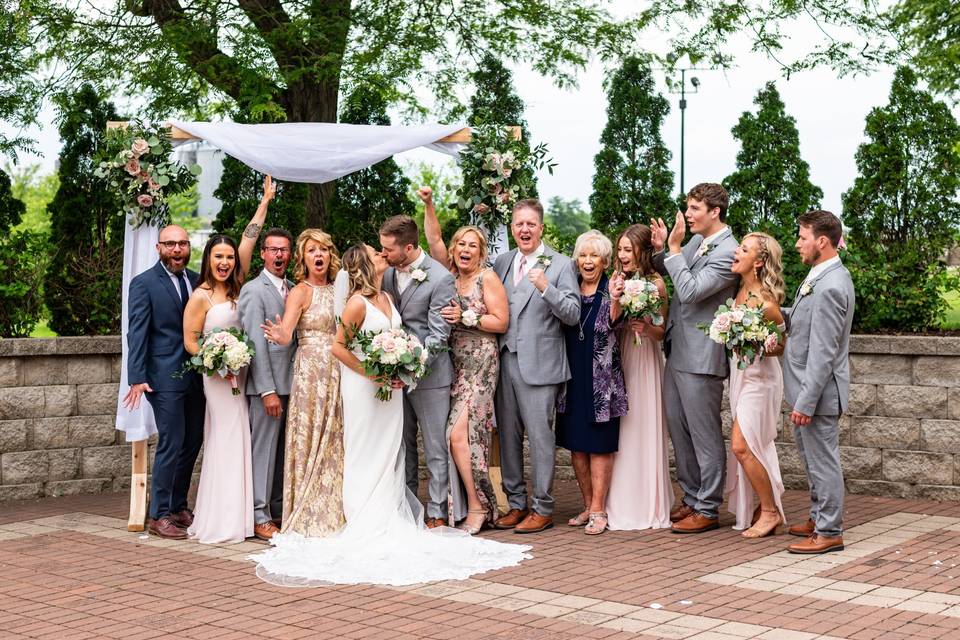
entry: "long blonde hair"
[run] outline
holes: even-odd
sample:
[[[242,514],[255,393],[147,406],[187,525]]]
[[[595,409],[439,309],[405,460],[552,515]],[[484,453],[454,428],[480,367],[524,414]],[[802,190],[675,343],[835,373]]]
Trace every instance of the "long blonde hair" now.
[[[375,267],[368,254],[367,245],[359,242],[347,249],[343,256],[343,268],[347,271],[350,294],[359,293],[365,297],[372,297],[378,293],[378,288],[376,284],[376,272]]]
[[[758,268],[757,276],[762,288],[778,305],[782,303],[785,297],[785,285],[782,273],[782,249],[776,239],[766,233],[758,232],[751,232],[743,238],[756,238],[758,247],[759,258],[764,264]]]
[[[327,282],[332,283],[340,269],[341,263],[338,252],[329,234],[317,228],[307,228],[299,235],[297,239],[294,261],[294,277],[297,283],[306,280],[307,274],[307,269],[304,262],[307,242],[312,241],[329,250],[330,256],[330,261],[327,274]]]
[[[466,225],[457,229],[452,238],[448,247],[448,254],[451,265],[459,274],[459,269],[453,256],[456,245],[467,233],[472,232],[476,234],[478,238],[480,252],[479,259],[478,268],[482,270],[487,263],[489,252],[488,241],[486,235],[478,226]]]

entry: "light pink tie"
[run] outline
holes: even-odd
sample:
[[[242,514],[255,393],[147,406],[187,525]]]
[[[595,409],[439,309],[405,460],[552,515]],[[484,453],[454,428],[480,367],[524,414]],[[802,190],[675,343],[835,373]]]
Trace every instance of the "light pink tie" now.
[[[521,258],[517,272],[514,279],[514,285],[517,286],[525,275],[526,265],[527,261],[525,256],[521,254]]]
[[[288,295],[289,291],[285,281],[283,283],[282,281],[281,291],[281,295],[284,301],[285,301]]]

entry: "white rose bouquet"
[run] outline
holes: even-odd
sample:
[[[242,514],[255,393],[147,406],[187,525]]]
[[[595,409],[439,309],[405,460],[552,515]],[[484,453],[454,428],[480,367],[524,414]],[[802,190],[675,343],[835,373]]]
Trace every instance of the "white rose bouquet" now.
[[[406,384],[409,389],[415,389],[417,383],[427,372],[428,351],[416,336],[398,328],[375,332],[353,331],[353,337],[349,346],[357,355],[363,366],[367,375],[382,380],[375,396],[382,401],[391,400],[392,394],[391,381],[399,380]]]
[[[619,300],[625,317],[629,319],[649,320],[655,326],[661,326],[665,322],[661,312],[662,300],[656,283],[644,278],[636,277],[624,281],[624,289]],[[635,335],[635,344],[640,344],[641,340],[639,335]]]
[[[209,376],[218,375],[231,381],[233,395],[240,395],[241,391],[238,384],[237,377],[241,370],[249,365],[255,353],[252,341],[240,329],[234,328],[221,329],[215,328],[198,338],[199,351],[185,363],[179,375],[194,371]]]
[[[697,325],[713,341],[724,346],[728,356],[735,359],[739,369],[743,369],[776,348],[782,342],[783,332],[775,323],[764,318],[762,308],[752,307],[746,304],[735,305],[733,299],[728,299],[725,305],[719,307],[711,324],[701,323]]]

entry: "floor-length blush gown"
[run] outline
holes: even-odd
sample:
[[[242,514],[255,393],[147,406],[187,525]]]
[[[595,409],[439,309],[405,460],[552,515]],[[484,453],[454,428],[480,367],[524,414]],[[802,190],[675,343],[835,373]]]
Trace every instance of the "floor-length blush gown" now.
[[[406,487],[403,445],[403,392],[395,389],[390,400],[382,401],[375,397],[377,386],[366,377],[343,366],[341,377],[341,392],[344,426],[343,506],[346,524],[339,532],[327,537],[305,537],[292,533],[273,537],[273,548],[253,558],[258,561],[257,575],[270,583],[287,586],[367,583],[371,584],[406,585],[440,580],[463,579],[475,574],[514,565],[529,557],[526,546],[500,543],[472,536],[453,528],[426,529],[423,520],[423,507]],[[365,298],[366,314],[360,329],[371,333],[400,327],[400,314],[392,305],[389,317]]]
[[[209,544],[240,542],[253,535],[254,524],[250,435],[247,400],[245,394],[233,395],[231,383],[220,376],[203,376],[206,409],[203,454],[194,521],[188,531],[190,538]],[[212,305],[206,315],[203,328],[204,335],[214,329],[241,328],[235,303],[228,301]],[[238,381],[239,388],[243,389],[246,370],[243,370]]]
[[[621,358],[629,410],[620,420],[619,447],[614,459],[610,488],[607,500],[608,526],[611,530],[631,530],[671,527],[669,515],[674,498],[668,463],[667,438],[662,401],[662,377],[664,364],[660,342],[649,338],[636,339],[633,332],[626,327],[620,331]]]
[[[776,448],[774,442],[777,435],[777,428],[782,418],[783,377],[779,360],[774,357],[764,357],[742,369],[738,369],[736,360],[730,359],[729,393],[733,420],[739,423],[740,430],[752,453],[765,469],[770,480],[776,504],[782,519],[784,518],[781,497],[784,491]],[[736,516],[736,523],[733,528],[740,530],[749,528],[755,507],[755,492],[732,450],[728,454],[725,492],[728,510]]]

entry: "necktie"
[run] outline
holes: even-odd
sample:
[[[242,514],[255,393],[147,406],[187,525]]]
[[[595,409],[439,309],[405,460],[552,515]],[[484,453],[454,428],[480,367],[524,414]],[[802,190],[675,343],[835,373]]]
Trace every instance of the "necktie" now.
[[[517,286],[521,281],[525,274],[527,259],[526,261],[526,256],[522,255],[519,263],[519,267],[515,275],[514,281],[514,285]]]
[[[178,274],[177,279],[181,304],[181,310],[182,312],[185,308],[188,300],[187,285],[186,279],[183,270]]]
[[[281,291],[280,291],[282,299],[285,301],[289,293],[286,281],[282,281],[281,286]]]

